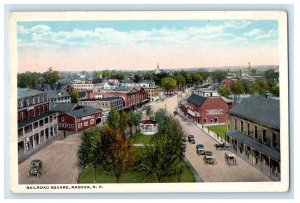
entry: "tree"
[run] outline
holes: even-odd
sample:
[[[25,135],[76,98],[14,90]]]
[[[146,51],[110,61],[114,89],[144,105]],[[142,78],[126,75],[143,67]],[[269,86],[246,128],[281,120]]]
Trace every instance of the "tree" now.
[[[95,79],[99,78],[100,74],[100,72],[98,71],[93,71],[92,76],[93,79]]]
[[[120,123],[119,127],[120,131],[124,134],[123,135],[125,139],[125,132],[127,128],[128,124],[128,114],[126,112],[122,112],[120,116]]]
[[[152,108],[149,104],[149,106],[147,106],[146,110],[146,114],[148,118],[151,116],[152,116],[153,112]]]
[[[157,121],[159,130],[161,131],[162,130],[165,128],[166,128],[167,125],[166,124],[168,116],[168,115],[165,109],[159,108],[161,109],[157,109],[159,110],[155,112],[155,120]]]
[[[257,71],[256,69],[251,69],[250,74],[253,75],[251,76],[256,75]]]
[[[199,84],[203,81],[203,77],[201,73],[197,73],[193,74],[193,81],[195,84]]]
[[[140,122],[142,118],[142,112],[140,111],[135,111],[134,114],[134,121],[133,119],[134,123],[134,124],[136,128],[136,133],[138,131],[138,127]]]
[[[108,70],[104,70],[102,73],[103,77],[109,77],[110,75],[110,71]]]
[[[130,129],[130,134],[132,137],[132,127],[134,126],[135,122],[135,113],[131,110],[130,112],[129,110],[128,117],[128,125]]]
[[[162,86],[164,90],[166,90],[168,92],[172,89],[176,87],[177,83],[175,79],[172,77],[168,77],[170,76],[162,78],[161,83]]]
[[[80,95],[78,91],[77,90],[73,90],[75,91],[72,91],[71,96],[71,102],[73,103],[77,103],[80,97]]]
[[[276,73],[274,69],[270,69],[272,70],[268,70],[264,72],[264,76],[266,79],[267,80],[272,83],[274,83],[278,81],[279,77],[279,73],[277,71]]]
[[[177,84],[178,84],[180,88],[186,84],[186,81],[184,76],[180,74],[176,76],[175,77],[175,78],[177,82]]]
[[[219,87],[218,91],[220,95],[227,97],[231,94],[231,92],[230,88],[225,86],[220,86],[222,87]]]
[[[117,184],[118,183],[119,183],[120,178],[124,171],[129,169],[134,165],[134,161],[133,156],[134,148],[129,139],[128,140],[124,139],[122,135],[119,131],[108,126],[103,126],[103,128],[101,138],[101,146],[102,162],[102,166],[105,171],[115,176]]]
[[[117,72],[117,77],[119,80],[123,80],[125,78],[125,74],[120,72],[118,74]]]
[[[193,81],[193,77],[191,73],[188,73],[184,74],[184,75],[186,82],[186,84],[191,85],[192,85]]]
[[[52,85],[59,81],[60,78],[59,73],[59,72],[52,69],[52,67],[51,67],[47,70],[49,71],[44,72],[44,80],[46,84]]]
[[[118,111],[116,109],[112,108],[109,113],[107,117],[107,121],[106,121],[108,125],[114,129],[120,129],[120,115]]]
[[[235,81],[231,89],[233,94],[239,95],[244,93],[244,85],[242,81],[240,80],[236,80],[238,81]]]
[[[33,89],[37,88],[41,81],[41,76],[40,74],[35,72],[30,72],[28,71],[24,73],[18,73],[17,77],[18,87],[23,88],[33,88]]]
[[[144,177],[150,177],[155,178],[157,182],[161,182],[162,177],[168,176],[175,173],[177,174],[179,164],[182,160],[184,155],[185,146],[184,145],[184,134],[181,126],[178,121],[171,117],[167,117],[167,127],[159,131],[159,133],[154,135],[150,141],[149,145],[146,145],[140,156],[140,160],[139,169],[141,173]]]
[[[134,79],[133,79],[135,83],[139,83],[140,82],[142,78],[141,78],[140,74],[134,74]]]
[[[212,78],[213,80],[218,82],[219,83],[226,78],[227,72],[225,71],[216,71],[212,73]]]
[[[91,164],[93,168],[93,180],[95,184],[96,182],[96,168],[97,162],[98,164],[100,160],[99,149],[101,141],[101,136],[100,129],[99,127],[95,127],[87,130],[83,132],[81,139],[82,141],[77,152],[79,165],[83,167],[87,166],[87,165]]]

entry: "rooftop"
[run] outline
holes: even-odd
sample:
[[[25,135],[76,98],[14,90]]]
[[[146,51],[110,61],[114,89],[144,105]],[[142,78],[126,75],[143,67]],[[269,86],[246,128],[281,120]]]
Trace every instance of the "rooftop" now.
[[[54,90],[46,91],[46,92],[48,95],[49,99],[55,98],[66,97],[70,97],[70,95],[66,90],[62,89],[63,90]]]
[[[19,99],[23,98],[37,95],[41,94],[45,94],[46,93],[41,91],[25,88],[18,88],[18,99]]]
[[[60,112],[67,112],[71,111],[77,106],[79,105],[76,103],[52,103],[51,101],[50,105],[50,109],[51,111]]]
[[[204,103],[207,98],[207,97],[200,96],[195,94],[193,94],[187,98],[187,101],[194,104],[198,106],[200,106]]]
[[[94,115],[94,114],[102,112],[102,111],[89,106],[84,106],[79,109],[78,109],[68,112],[65,113],[75,118],[79,118],[81,117]]]
[[[151,120],[143,120],[139,122],[141,123],[139,124],[145,124],[143,125],[148,124],[155,124],[158,122]]]
[[[280,127],[280,110],[279,101],[277,100],[272,99],[259,96],[249,96],[251,97],[245,99],[240,103],[235,105],[229,110],[229,114],[230,114],[242,117],[256,122],[257,123],[261,123],[279,129]]]
[[[114,96],[112,97],[99,98],[87,99],[83,99],[79,101],[110,101],[118,99],[122,99],[122,97],[118,97]]]

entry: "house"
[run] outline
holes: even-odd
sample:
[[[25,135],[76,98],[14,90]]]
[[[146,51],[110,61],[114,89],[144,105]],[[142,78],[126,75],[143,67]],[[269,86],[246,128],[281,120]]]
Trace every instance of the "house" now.
[[[231,79],[224,79],[221,83],[221,85],[229,88],[232,88],[233,84],[234,86],[234,81]]]
[[[50,102],[65,103],[71,103],[71,97],[70,93],[63,89],[61,90],[51,90],[47,91],[47,92],[49,99]]]
[[[279,101],[259,96],[251,96],[251,97],[244,99],[241,103],[237,104],[230,109],[228,113],[228,130],[226,133],[226,142],[233,144],[233,151],[242,158],[261,171],[275,180],[280,180],[280,110]]]
[[[203,97],[218,97],[220,96],[218,92],[218,91],[208,88],[199,88],[195,90],[193,90],[194,95],[195,94]]]
[[[49,98],[47,93],[42,91],[34,90],[26,88],[18,88],[18,146],[18,152],[19,160],[25,158],[33,152],[42,146],[58,134],[58,124],[57,113],[49,110]]]
[[[119,110],[119,111],[124,109],[124,101],[122,97],[106,97],[104,98],[84,99],[79,101],[78,104],[82,106],[90,106],[94,108],[103,110],[104,111],[109,111],[114,108],[114,109]]]
[[[59,113],[58,118],[58,122],[59,130],[66,131],[78,132],[95,126],[99,123],[101,123],[101,112],[103,111],[87,106],[79,106],[72,109],[74,110],[68,111],[71,109],[66,109],[66,110]]]
[[[143,80],[138,83],[141,87],[145,88],[146,87],[154,87],[155,85],[155,81],[153,80]]]
[[[147,135],[153,135],[157,133],[158,131],[158,125],[156,121],[150,120],[142,120],[141,122],[140,120],[139,127],[141,128],[139,128],[142,134]]]
[[[228,101],[226,101],[221,97],[207,97],[201,96],[194,94],[193,94],[187,98],[185,103],[180,105],[181,110],[185,116],[193,121],[202,125],[213,125],[226,124],[227,122],[227,113],[229,109],[232,105],[232,103]]]
[[[147,97],[150,101],[154,101],[159,99],[160,95],[159,97],[159,91],[160,91],[158,86],[147,86],[149,87],[144,87],[142,88],[146,91]]]
[[[123,98],[124,102],[124,109],[134,109],[139,107],[143,104],[149,101],[149,100],[147,97],[146,91],[141,87],[130,87],[120,86],[113,89],[113,90],[102,93],[101,94],[103,98],[110,97],[119,97]]]
[[[76,83],[72,84],[73,88],[73,90],[77,90],[79,92],[84,91],[89,91],[87,90],[92,91],[93,91],[94,87],[94,84],[93,83],[89,83],[86,82],[82,83]]]

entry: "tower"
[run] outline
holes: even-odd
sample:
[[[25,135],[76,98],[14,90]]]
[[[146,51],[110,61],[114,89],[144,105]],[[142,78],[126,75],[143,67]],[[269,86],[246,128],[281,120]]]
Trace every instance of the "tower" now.
[[[249,75],[250,77],[251,73],[250,66],[250,62],[248,62]]]
[[[160,68],[159,67],[159,63],[157,63],[157,69],[159,72]]]

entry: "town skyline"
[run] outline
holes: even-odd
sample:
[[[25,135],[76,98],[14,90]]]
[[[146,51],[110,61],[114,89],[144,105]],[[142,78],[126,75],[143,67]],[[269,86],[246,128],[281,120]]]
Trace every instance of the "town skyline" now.
[[[160,21],[149,20],[151,21],[90,21],[22,22],[18,23],[18,63],[19,72],[33,71],[42,72],[52,67],[59,71],[69,71],[84,70],[88,71],[99,70],[114,70],[118,69],[129,70],[155,70],[158,62],[162,69],[181,69],[197,67],[203,67],[246,66],[249,60],[252,65],[279,65],[278,40],[278,21],[255,20],[182,20]]]

